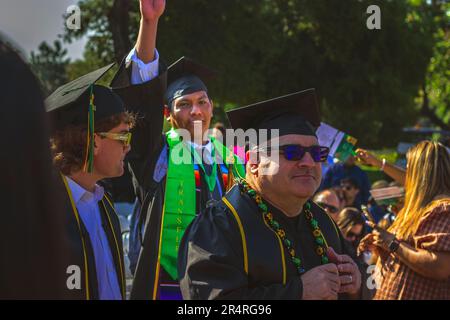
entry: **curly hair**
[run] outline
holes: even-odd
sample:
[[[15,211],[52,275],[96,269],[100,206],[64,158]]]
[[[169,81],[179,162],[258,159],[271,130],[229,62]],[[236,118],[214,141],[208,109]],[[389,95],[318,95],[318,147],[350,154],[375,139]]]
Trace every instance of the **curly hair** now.
[[[56,131],[52,136],[50,140],[51,144],[51,149],[53,157],[53,163],[64,175],[68,175],[74,172],[81,170],[83,166],[86,153],[87,125],[74,126],[72,125],[60,130]],[[136,119],[135,115],[129,112],[123,112],[98,121],[95,125],[95,132],[107,132],[122,123],[126,123],[132,128],[135,124]]]

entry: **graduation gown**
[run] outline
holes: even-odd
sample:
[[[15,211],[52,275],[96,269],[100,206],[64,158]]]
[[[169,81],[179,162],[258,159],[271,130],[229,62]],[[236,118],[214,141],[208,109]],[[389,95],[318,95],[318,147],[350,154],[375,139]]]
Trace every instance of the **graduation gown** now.
[[[64,229],[67,241],[65,269],[59,274],[54,276],[64,279],[60,282],[64,288],[64,294],[63,299],[89,300],[94,299],[99,299],[98,286],[94,252],[92,246],[89,235],[69,192],[69,188],[61,177],[59,186],[64,193],[63,199],[65,219],[66,223]],[[100,209],[102,225],[105,232],[112,255],[119,284],[123,299],[125,299],[125,293],[126,287],[122,240],[120,223],[111,201],[105,192],[104,197],[98,203]],[[76,274],[69,266],[77,266],[80,271],[80,288],[69,288],[67,285],[75,283],[72,276]]]
[[[241,194],[239,186],[235,185],[221,201],[196,218],[186,231],[180,246],[178,261],[181,291],[184,299],[301,299],[302,295],[301,281],[292,262],[288,259],[289,255],[276,234],[266,224],[254,201],[247,194]],[[279,210],[272,206],[268,206],[275,219],[283,226],[288,238],[294,243],[294,247],[306,271],[322,264],[319,257],[315,252],[316,247],[309,223],[302,212],[297,218],[288,218]],[[348,248],[341,233],[332,219],[316,204],[312,203],[311,211],[318,222],[327,243],[339,254],[349,254]]]
[[[164,269],[159,267],[158,258],[160,243],[162,217],[165,191],[165,181],[169,152],[166,136],[162,134],[163,128],[163,114],[164,100],[163,96],[167,79],[166,67],[160,63],[159,70],[159,76],[147,82],[136,85],[131,85],[131,65],[123,62],[111,84],[113,90],[121,96],[128,110],[139,114],[139,120],[133,131],[132,147],[127,159],[129,169],[133,178],[133,184],[138,200],[139,211],[138,228],[139,232],[138,236],[142,246],[135,272],[130,299],[161,299],[160,283],[166,283],[172,286],[178,286],[178,280],[171,278]],[[196,211],[198,215],[212,198],[206,183],[203,177],[203,173],[200,169],[200,185],[197,189],[196,196]],[[181,294],[177,288],[171,292],[165,294],[166,298],[172,299],[181,298]],[[217,172],[219,177],[226,173],[224,166],[219,165]],[[225,182],[219,178],[221,190],[225,190]],[[142,235],[140,229],[144,230]]]

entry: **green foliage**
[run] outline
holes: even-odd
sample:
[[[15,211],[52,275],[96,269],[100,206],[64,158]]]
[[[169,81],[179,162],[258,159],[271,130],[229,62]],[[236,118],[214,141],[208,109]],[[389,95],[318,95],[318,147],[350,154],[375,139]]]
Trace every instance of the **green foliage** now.
[[[83,60],[77,60],[71,63],[67,68],[67,73],[69,81],[76,79],[105,65],[114,62],[110,61],[106,63],[100,59],[99,59],[97,55],[88,49],[86,49]],[[118,68],[116,65],[103,76],[101,80],[96,83],[109,86],[114,75]]]
[[[426,79],[431,106],[445,123],[449,121],[449,50],[447,4],[443,1],[410,0],[406,1],[354,0],[213,0],[170,0],[159,23],[157,47],[164,61],[171,63],[185,54],[219,71],[219,77],[207,85],[216,106],[214,121],[226,122],[223,110],[315,86],[318,92],[324,121],[358,138],[358,146],[374,148],[395,146],[399,140],[402,127],[413,125],[418,117],[419,105],[414,101]],[[82,29],[75,32],[67,30],[64,37],[67,42],[85,36],[89,39],[83,61],[76,61],[68,69],[70,79],[118,59],[113,45],[117,39],[112,30],[109,17],[116,0],[79,0],[82,16]],[[138,0],[120,0],[129,4],[128,40],[133,44],[137,36],[140,16]],[[370,30],[366,28],[367,7],[374,4],[381,8],[381,30]]]
[[[77,30],[73,30],[65,29],[64,35],[64,40],[70,44],[73,40],[79,40],[84,36],[88,35],[89,40],[86,45],[86,50],[92,53],[89,58],[101,61],[104,65],[112,61],[113,53],[112,36],[108,26],[109,23],[107,17],[108,12],[112,6],[114,0],[97,0],[93,1],[89,0],[81,0],[76,4],[80,7],[81,13],[81,29]],[[67,18],[65,15],[62,22]]]
[[[67,50],[62,48],[61,41],[57,40],[53,42],[53,47],[46,42],[42,42],[38,48],[37,52],[31,52],[30,62],[32,70],[40,81],[41,87],[46,96],[67,81],[66,69],[70,63],[70,59],[66,58]]]
[[[444,15],[435,17],[434,23],[443,25],[443,27],[437,30],[434,35],[435,44],[433,51],[433,55],[428,66],[426,79],[427,89],[429,95],[430,105],[432,106],[439,118],[443,120],[446,124],[450,125],[450,41],[450,31],[449,27],[450,7],[450,3],[446,3],[443,11],[447,13]]]

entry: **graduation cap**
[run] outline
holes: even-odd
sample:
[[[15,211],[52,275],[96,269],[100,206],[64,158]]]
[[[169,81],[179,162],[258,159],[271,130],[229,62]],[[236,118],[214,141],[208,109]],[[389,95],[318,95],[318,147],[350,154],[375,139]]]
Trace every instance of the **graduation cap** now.
[[[92,172],[93,164],[93,137],[95,130],[93,122],[107,118],[113,115],[125,112],[123,103],[119,96],[113,92],[110,88],[95,84],[104,74],[114,66],[114,63],[85,75],[62,86],[57,89],[45,100],[46,110],[49,114],[53,132],[57,130],[62,130],[70,125],[77,126],[86,124],[88,129],[86,148],[86,157],[84,170],[88,172]]]
[[[235,129],[240,128],[245,131],[251,128],[256,129],[279,129],[279,136],[290,134],[295,134],[316,136],[315,131],[320,125],[320,115],[316,96],[315,89],[308,89],[306,90],[290,94],[253,104],[240,108],[231,110],[227,112],[227,116],[231,125]]]
[[[171,65],[168,69],[167,81],[168,85],[165,95],[165,101],[170,108],[173,101],[178,97],[199,91],[203,91],[207,92],[207,88],[205,82],[214,78],[218,73],[201,64],[200,64],[187,57],[182,57]]]

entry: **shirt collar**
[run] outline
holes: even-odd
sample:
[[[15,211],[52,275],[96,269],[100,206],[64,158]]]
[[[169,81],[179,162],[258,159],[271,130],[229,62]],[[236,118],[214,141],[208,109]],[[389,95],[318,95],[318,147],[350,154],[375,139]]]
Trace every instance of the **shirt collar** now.
[[[93,193],[86,190],[69,177],[66,177],[68,182],[68,185],[72,193],[72,194],[73,199],[76,205],[80,202],[87,202],[85,203],[93,202],[97,202],[101,200],[103,198],[104,194],[104,188],[96,184],[95,188]]]
[[[188,142],[194,149],[198,150],[200,147],[201,149],[206,148],[207,152],[211,153],[212,145],[211,141],[209,139],[205,145],[200,145],[192,141],[188,141]]]

